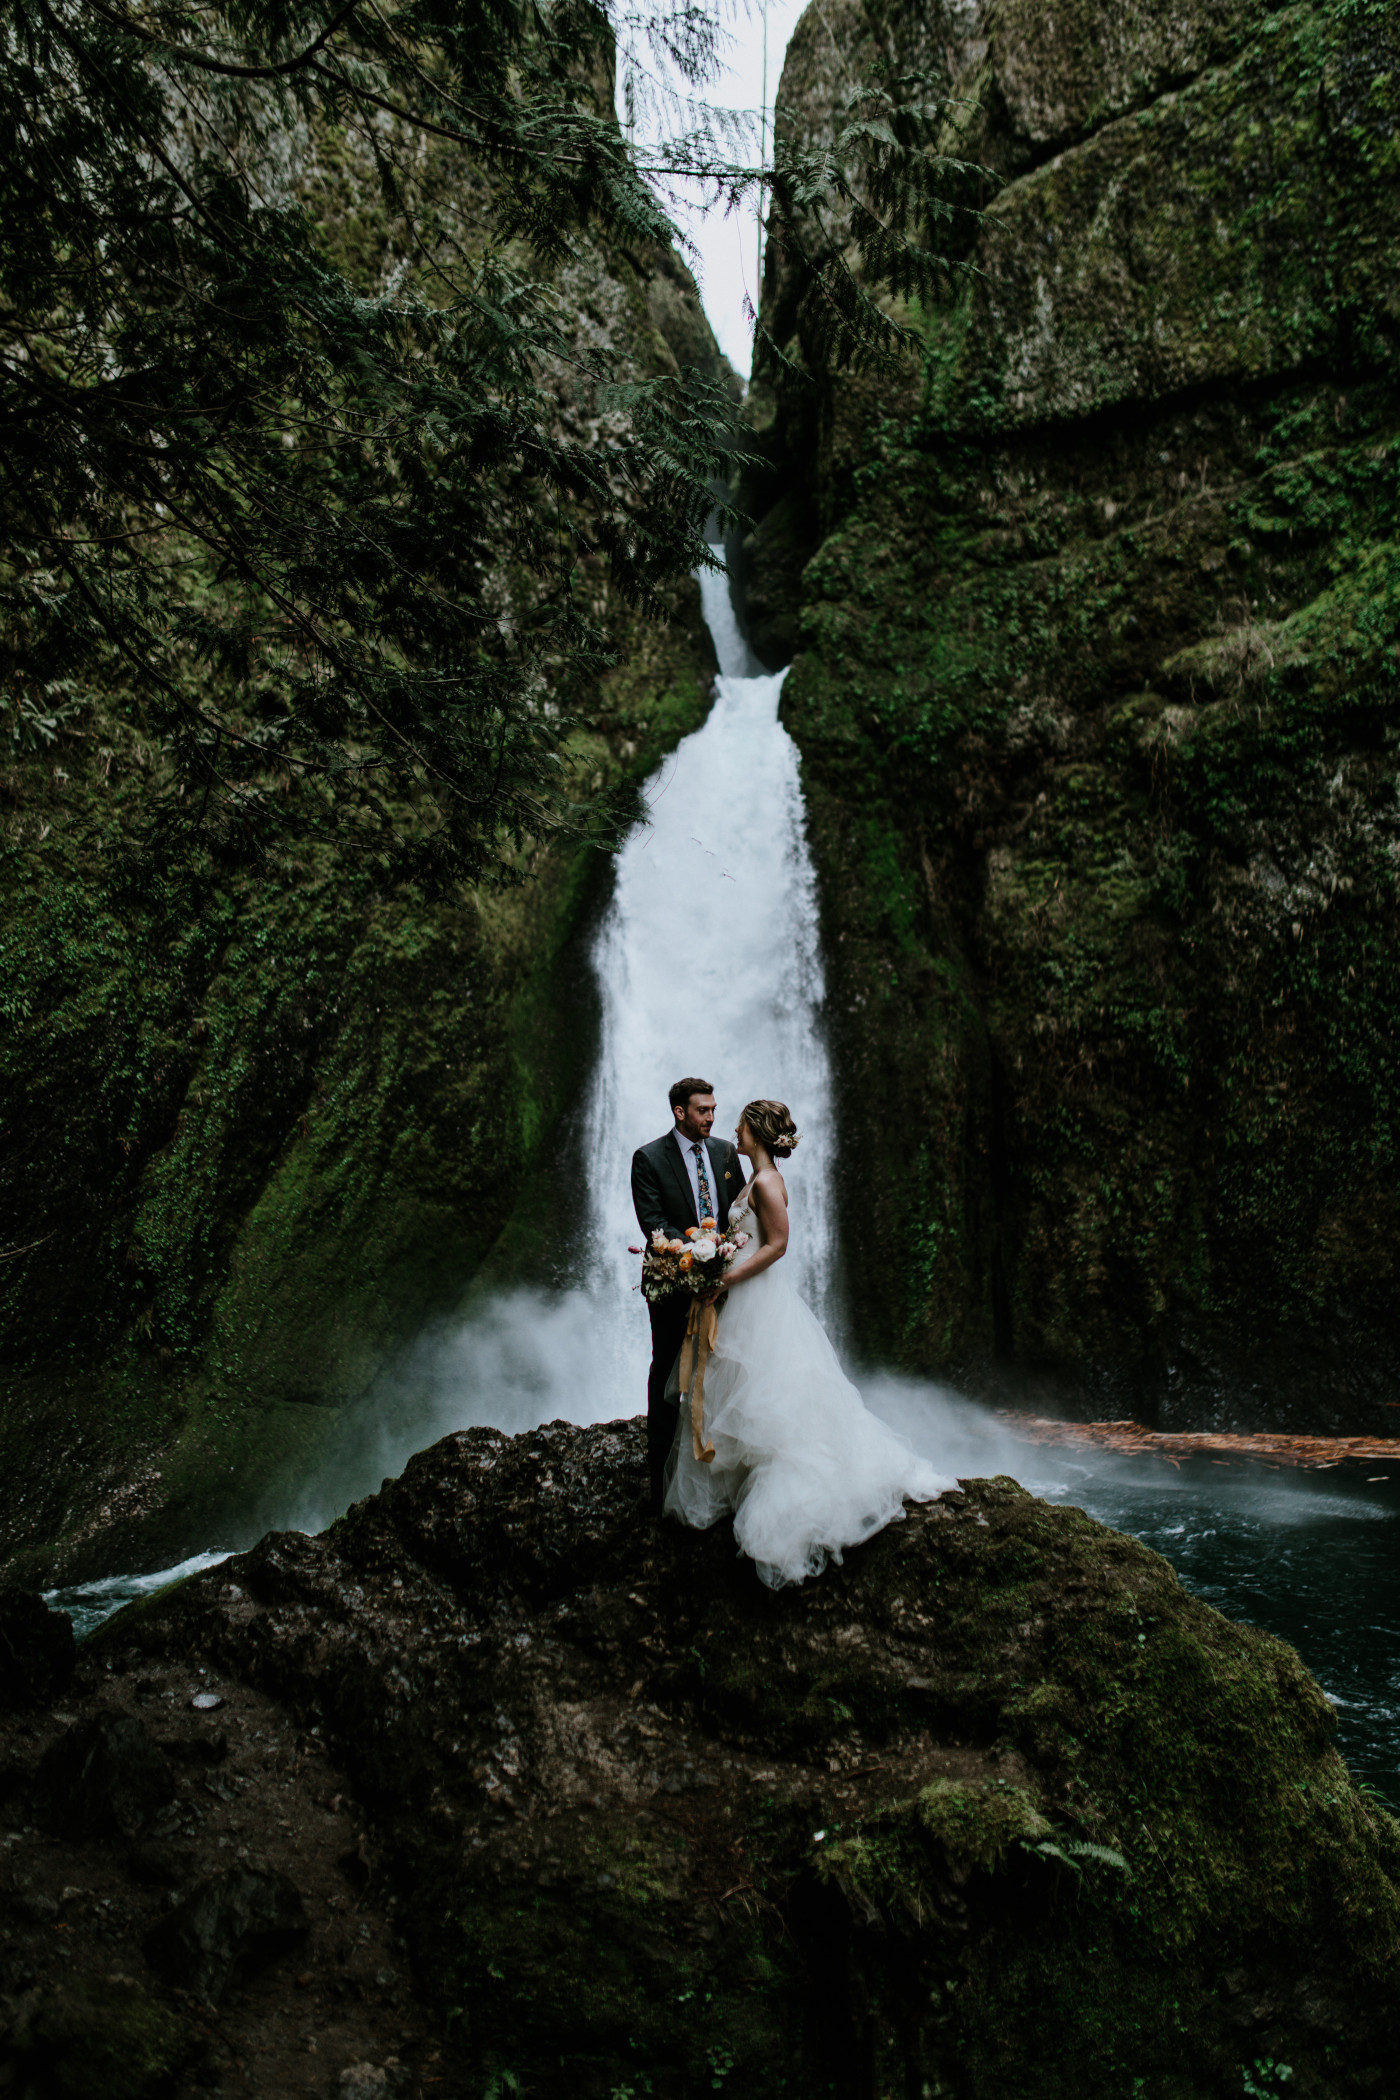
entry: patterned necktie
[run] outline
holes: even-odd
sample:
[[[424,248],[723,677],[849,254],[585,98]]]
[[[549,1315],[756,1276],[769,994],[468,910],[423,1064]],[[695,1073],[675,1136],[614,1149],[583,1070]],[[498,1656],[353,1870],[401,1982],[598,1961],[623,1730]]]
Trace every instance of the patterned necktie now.
[[[700,1219],[717,1219],[708,1175],[705,1148],[697,1141],[691,1146],[696,1160],[700,1202]]]

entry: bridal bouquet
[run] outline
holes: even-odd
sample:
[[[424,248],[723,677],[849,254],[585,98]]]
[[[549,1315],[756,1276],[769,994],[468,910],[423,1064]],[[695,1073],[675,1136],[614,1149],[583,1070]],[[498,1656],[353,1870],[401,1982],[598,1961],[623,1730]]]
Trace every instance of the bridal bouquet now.
[[[641,1289],[648,1301],[657,1301],[679,1291],[687,1291],[698,1296],[713,1290],[722,1282],[726,1265],[748,1241],[749,1235],[742,1232],[731,1238],[721,1236],[714,1219],[704,1219],[699,1227],[688,1227],[684,1238],[669,1238],[660,1228],[653,1232],[649,1246],[629,1250],[644,1253]]]

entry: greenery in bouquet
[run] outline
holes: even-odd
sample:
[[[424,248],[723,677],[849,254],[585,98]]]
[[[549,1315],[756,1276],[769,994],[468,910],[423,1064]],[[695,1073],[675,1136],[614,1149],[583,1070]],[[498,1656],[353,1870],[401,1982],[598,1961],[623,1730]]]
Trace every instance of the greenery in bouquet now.
[[[715,1290],[723,1280],[727,1265],[750,1237],[743,1232],[731,1237],[721,1236],[715,1220],[706,1218],[698,1226],[687,1227],[683,1237],[671,1237],[658,1228],[643,1251],[642,1292],[651,1303],[681,1291],[701,1295]]]

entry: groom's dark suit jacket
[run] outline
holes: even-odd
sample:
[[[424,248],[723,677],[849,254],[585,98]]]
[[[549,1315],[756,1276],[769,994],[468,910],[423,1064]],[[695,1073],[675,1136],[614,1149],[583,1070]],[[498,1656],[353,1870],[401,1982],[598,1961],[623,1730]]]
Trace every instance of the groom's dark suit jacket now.
[[[666,1461],[676,1432],[676,1407],[665,1398],[669,1375],[680,1349],[693,1299],[683,1291],[648,1304],[653,1352],[648,1384],[647,1447],[653,1509],[660,1514]],[[632,1190],[636,1215],[648,1239],[655,1229],[664,1229],[669,1237],[683,1237],[687,1227],[700,1224],[685,1161],[671,1131],[633,1153]],[[745,1184],[739,1155],[732,1144],[711,1138],[707,1143],[710,1184],[716,1207],[716,1223],[726,1229],[731,1205]]]
[[[632,1165],[631,1186],[636,1215],[648,1239],[656,1228],[664,1228],[670,1237],[683,1237],[686,1227],[700,1224],[686,1166],[674,1135],[670,1132],[635,1151]],[[711,1138],[706,1141],[711,1186],[717,1207],[715,1220],[722,1231],[726,1228],[730,1206],[742,1191],[744,1180],[740,1157],[732,1143]]]

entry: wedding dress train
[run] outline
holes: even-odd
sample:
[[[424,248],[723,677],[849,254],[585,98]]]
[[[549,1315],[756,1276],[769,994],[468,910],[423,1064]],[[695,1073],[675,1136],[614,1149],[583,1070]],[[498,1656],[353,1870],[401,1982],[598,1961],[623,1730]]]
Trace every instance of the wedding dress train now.
[[[903,1500],[928,1501],[957,1485],[921,1458],[907,1440],[870,1413],[843,1371],[822,1325],[788,1280],[781,1260],[725,1297],[704,1387],[705,1432],[716,1453],[708,1465],[694,1459],[688,1407],[679,1408],[677,1438],[666,1469],[664,1511],[694,1528],[706,1528],[732,1512],[738,1546],[772,1588],[802,1581],[903,1514]],[[749,1229],[755,1238],[732,1267],[758,1253],[758,1222],[746,1195],[730,1213],[729,1228]],[[671,1390],[678,1393],[678,1372],[672,1371]]]

